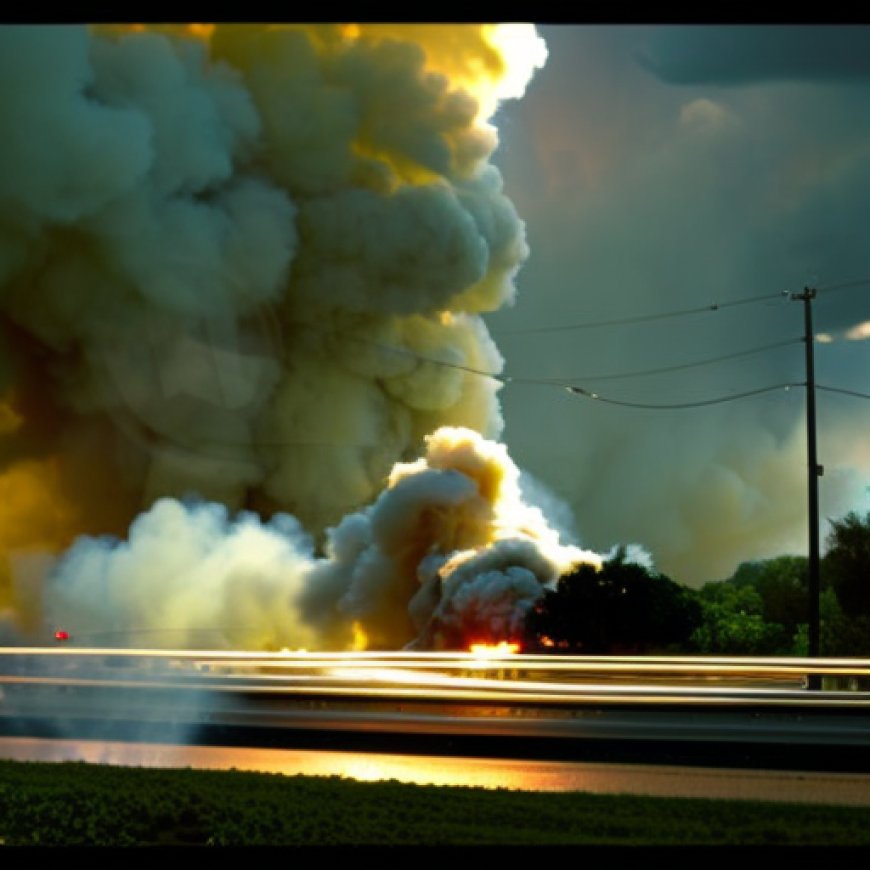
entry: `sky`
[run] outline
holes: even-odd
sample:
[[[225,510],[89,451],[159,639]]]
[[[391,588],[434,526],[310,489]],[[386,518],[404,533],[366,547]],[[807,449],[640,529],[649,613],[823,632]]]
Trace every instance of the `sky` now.
[[[870,509],[868,363],[870,264],[863,238],[870,214],[870,119],[867,115],[870,28],[693,26],[329,25],[0,26],[0,309],[0,638],[42,637],[58,620],[78,634],[161,632],[160,642],[244,647],[454,647],[474,638],[509,639],[545,588],[582,561],[598,564],[616,546],[689,586],[728,577],[742,561],[807,550],[803,305],[790,296],[813,286],[818,407],[821,516]]]
[[[502,141],[494,159],[504,172],[506,189],[526,225],[530,256],[517,277],[517,303],[486,318],[506,362],[505,373],[516,378],[567,380],[609,399],[648,404],[677,404],[712,399],[805,379],[803,335],[803,303],[784,297],[681,317],[602,328],[533,332],[542,328],[667,313],[870,278],[866,239],[870,216],[870,27],[614,25],[559,25],[538,27],[550,54],[521,101],[505,103],[496,119]],[[807,551],[805,388],[799,387],[693,409],[649,410],[604,405],[556,387],[512,383],[501,391],[507,444],[516,462],[571,506],[582,544],[599,550],[630,540],[648,548],[660,570],[689,585],[729,576],[741,561]],[[870,402],[844,394],[816,391],[822,541],[831,518],[868,507]],[[870,283],[819,295],[813,306],[817,384],[866,393],[870,348],[859,325],[870,320]],[[599,381],[592,376],[644,372],[767,347],[771,349],[676,372]]]

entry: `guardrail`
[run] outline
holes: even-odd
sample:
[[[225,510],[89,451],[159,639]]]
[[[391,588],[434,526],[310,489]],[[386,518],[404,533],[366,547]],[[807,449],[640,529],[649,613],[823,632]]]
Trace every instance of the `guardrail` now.
[[[131,681],[142,687],[146,681],[220,691],[233,691],[329,694],[353,692],[361,696],[383,695],[391,690],[396,697],[430,695],[434,698],[479,698],[547,701],[570,703],[591,695],[602,702],[612,698],[663,700],[666,696],[686,702],[733,701],[740,698],[770,703],[870,704],[870,661],[862,659],[823,659],[768,657],[562,656],[558,655],[374,652],[351,653],[282,651],[274,653],[186,650],[16,648],[0,648],[0,684],[26,679],[33,683],[115,685]],[[813,676],[821,683],[821,690],[806,691]]]
[[[587,657],[510,655],[483,658],[467,654],[250,652],[98,649],[0,648],[0,735],[126,740],[422,753],[661,762],[870,772],[870,692],[864,691],[870,668],[868,660],[680,657]],[[821,691],[804,687],[813,674],[826,684]],[[850,681],[850,689],[839,688],[831,681]]]

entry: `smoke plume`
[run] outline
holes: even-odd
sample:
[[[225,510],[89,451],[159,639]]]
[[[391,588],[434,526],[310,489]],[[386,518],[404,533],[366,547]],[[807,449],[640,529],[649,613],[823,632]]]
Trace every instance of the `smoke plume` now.
[[[85,633],[150,631],[153,645],[314,646],[453,644],[470,631],[506,637],[544,584],[585,555],[561,544],[536,509],[522,505],[515,466],[495,440],[503,429],[495,380],[468,371],[499,372],[503,363],[481,316],[514,301],[514,276],[527,254],[524,229],[489,159],[499,140],[489,120],[502,99],[519,97],[547,51],[531,26],[224,26],[0,28],[0,304],[0,608],[16,631],[35,633],[53,620]],[[58,554],[72,545],[42,585],[16,568],[24,554]]]
[[[597,555],[560,544],[539,510],[519,501],[518,472],[502,447],[469,430],[443,427],[427,438],[427,454],[417,462],[396,465],[383,492],[373,504],[348,515],[326,533],[325,555],[317,556],[312,538],[294,517],[277,513],[266,523],[249,511],[234,516],[221,504],[161,499],[134,521],[126,541],[82,537],[61,560],[52,579],[49,616],[71,627],[73,635],[94,640],[151,635],[156,646],[202,646],[254,648],[398,648],[408,645],[446,648],[465,647],[470,636],[497,642],[518,637],[524,612],[560,574],[581,561],[598,561]]]

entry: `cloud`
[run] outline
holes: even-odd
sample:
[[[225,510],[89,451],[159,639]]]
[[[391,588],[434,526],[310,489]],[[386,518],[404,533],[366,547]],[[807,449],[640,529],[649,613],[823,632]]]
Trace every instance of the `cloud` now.
[[[832,25],[708,25],[660,28],[637,54],[641,64],[664,82],[685,85],[700,83],[732,87],[763,82],[790,80],[839,82],[870,79],[870,28],[859,25],[836,26]]]
[[[655,78],[632,60],[635,50],[652,42],[696,46],[706,30],[680,27],[543,28],[551,56],[527,100],[504,110],[509,133],[501,159],[506,184],[527,224],[530,257],[518,279],[518,303],[487,318],[513,380],[502,392],[506,439],[514,459],[571,505],[584,542],[600,551],[634,540],[651,552],[663,573],[692,584],[729,575],[741,560],[806,550],[804,391],[800,388],[698,409],[655,411],[606,406],[546,384],[523,384],[522,379],[570,380],[611,399],[653,404],[695,402],[771,385],[805,381],[802,309],[781,292],[836,285],[870,276],[865,240],[870,194],[870,123],[863,80],[806,79],[783,81],[764,89],[738,85],[722,91],[706,81],[679,87]],[[857,502],[870,478],[870,464],[860,452],[843,449],[867,423],[861,399],[826,395],[817,402],[821,460],[828,469],[821,488],[823,514],[836,517]],[[817,382],[866,392],[867,344],[854,341],[816,345]],[[867,320],[867,287],[857,286],[819,295],[814,304],[815,328],[832,336]],[[606,321],[691,309],[763,295],[766,301],[683,317],[602,328],[523,334],[529,328]],[[593,376],[648,371],[769,346],[768,350],[713,364],[647,376],[598,381]]]

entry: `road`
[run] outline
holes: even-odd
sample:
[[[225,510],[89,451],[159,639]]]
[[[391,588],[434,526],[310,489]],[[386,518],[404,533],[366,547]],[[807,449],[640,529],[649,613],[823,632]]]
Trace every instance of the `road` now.
[[[222,746],[332,750],[602,763],[611,762],[855,773],[870,773],[870,691],[870,662],[851,660],[644,658],[594,658],[506,655],[492,659],[462,654],[246,653],[53,648],[33,649],[0,649],[0,735],[11,737],[76,738]],[[808,672],[821,674],[824,691],[804,689]]]

